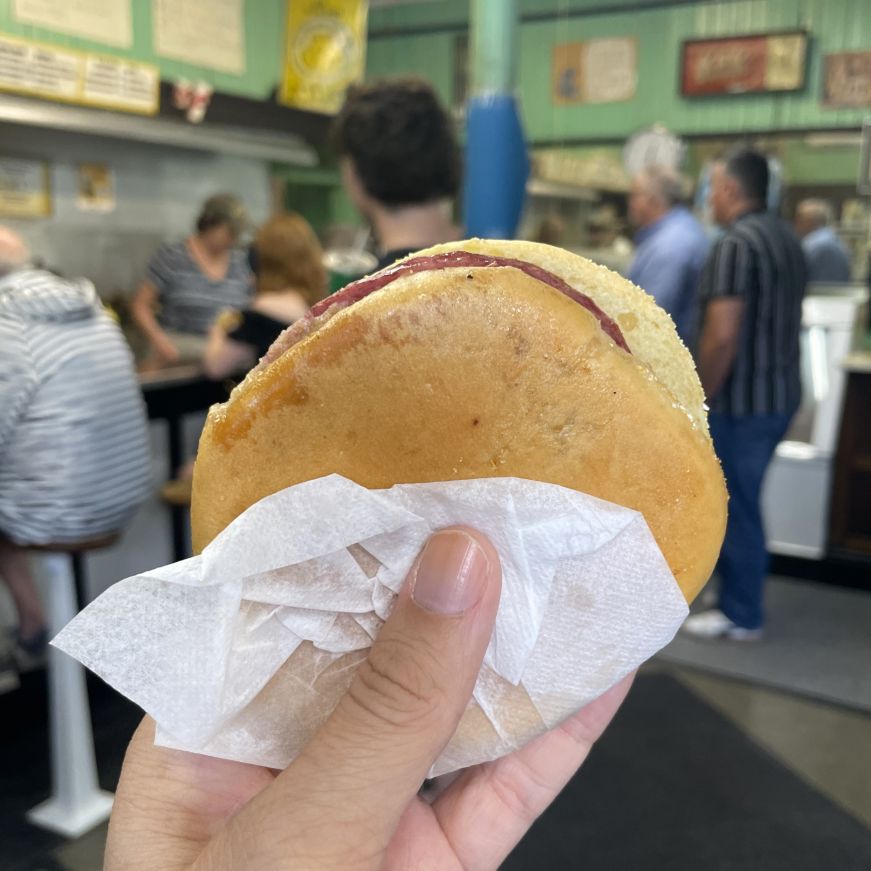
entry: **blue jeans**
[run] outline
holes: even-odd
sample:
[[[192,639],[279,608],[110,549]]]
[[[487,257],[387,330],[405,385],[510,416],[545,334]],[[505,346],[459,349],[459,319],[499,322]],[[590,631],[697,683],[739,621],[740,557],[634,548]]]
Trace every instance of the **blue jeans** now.
[[[736,625],[750,629],[760,628],[764,624],[763,589],[768,567],[768,558],[760,505],[761,488],[767,467],[791,420],[792,414],[755,415],[738,417],[711,412],[709,416],[710,429],[716,452],[721,461],[730,498],[726,533],[717,567],[721,582],[720,595],[720,608]]]

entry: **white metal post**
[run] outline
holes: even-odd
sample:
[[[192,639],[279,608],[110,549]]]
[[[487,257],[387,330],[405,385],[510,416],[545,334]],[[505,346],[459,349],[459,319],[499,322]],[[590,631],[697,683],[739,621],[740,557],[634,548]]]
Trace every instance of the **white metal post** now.
[[[83,666],[55,647],[49,647],[48,662],[52,791],[50,798],[28,812],[27,818],[31,823],[71,838],[78,837],[108,818],[112,808],[113,794],[99,789],[89,706]],[[43,553],[37,558],[45,574],[49,592],[46,598],[50,633],[56,635],[77,613],[75,588],[70,555],[63,553]]]

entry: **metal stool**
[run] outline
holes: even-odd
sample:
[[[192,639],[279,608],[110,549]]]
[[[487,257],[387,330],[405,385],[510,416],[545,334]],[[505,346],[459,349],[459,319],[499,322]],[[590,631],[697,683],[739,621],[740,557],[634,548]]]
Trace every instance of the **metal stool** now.
[[[113,794],[99,789],[89,704],[83,666],[53,646],[48,648],[48,685],[52,790],[50,798],[29,811],[26,818],[33,824],[71,838],[80,836],[108,818],[113,804]],[[50,587],[47,603],[49,630],[52,637],[66,625],[86,602],[83,556],[86,552],[111,546],[118,538],[118,533],[83,541],[35,546],[27,548],[37,553]]]

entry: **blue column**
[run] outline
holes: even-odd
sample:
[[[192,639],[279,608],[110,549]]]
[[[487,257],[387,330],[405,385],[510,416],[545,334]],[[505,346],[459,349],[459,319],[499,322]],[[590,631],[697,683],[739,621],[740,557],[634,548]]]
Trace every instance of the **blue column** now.
[[[524,203],[526,182],[529,174],[529,161],[515,92],[517,49],[517,15],[516,0],[474,0],[471,12],[472,79],[471,96],[467,104],[467,128],[464,185],[464,221],[468,235],[489,238],[511,238],[516,231]]]

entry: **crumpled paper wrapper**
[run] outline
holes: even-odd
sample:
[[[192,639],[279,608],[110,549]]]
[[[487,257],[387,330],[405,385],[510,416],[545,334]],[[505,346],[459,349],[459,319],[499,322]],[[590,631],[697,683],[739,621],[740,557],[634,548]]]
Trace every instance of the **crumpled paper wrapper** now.
[[[368,490],[336,474],[293,486],[260,501],[238,518],[198,556],[118,582],[78,615],[53,641],[150,714],[158,722],[157,744],[277,768],[286,767],[332,710],[376,636],[414,560],[431,532],[451,524],[467,524],[489,535],[502,558],[503,587],[495,628],[471,701],[458,730],[433,767],[432,776],[503,756],[560,722],[609,688],[670,641],[689,609],[641,514],[549,483],[503,478],[395,486],[388,490]]]

